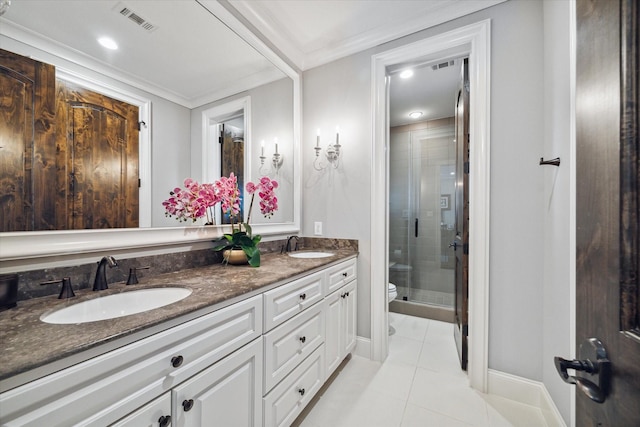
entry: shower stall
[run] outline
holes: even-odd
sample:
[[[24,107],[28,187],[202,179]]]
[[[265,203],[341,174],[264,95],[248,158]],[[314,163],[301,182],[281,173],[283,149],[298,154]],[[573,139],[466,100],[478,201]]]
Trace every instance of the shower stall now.
[[[455,258],[453,249],[449,247],[455,236],[455,123],[454,117],[450,117],[402,126],[392,127],[390,131],[389,178],[389,281],[396,285],[398,296],[391,304],[390,310],[440,320],[453,321]]]

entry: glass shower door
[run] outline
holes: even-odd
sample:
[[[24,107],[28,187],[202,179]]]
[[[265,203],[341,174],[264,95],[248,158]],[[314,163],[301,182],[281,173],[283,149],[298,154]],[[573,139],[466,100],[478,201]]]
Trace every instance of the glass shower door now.
[[[410,178],[408,208],[411,215],[412,225],[408,231],[408,254],[409,286],[407,301],[453,307],[454,297],[454,259],[452,250],[447,246],[453,241],[454,231],[454,210],[452,205],[455,201],[455,145],[453,141],[453,120],[443,119],[431,124],[426,130],[411,132],[410,139]]]

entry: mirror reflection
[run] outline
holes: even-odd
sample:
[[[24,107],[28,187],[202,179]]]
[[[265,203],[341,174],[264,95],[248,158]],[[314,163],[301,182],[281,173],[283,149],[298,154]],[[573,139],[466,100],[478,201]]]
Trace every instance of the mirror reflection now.
[[[233,172],[247,182],[266,174],[279,181],[280,210],[268,223],[287,223],[293,221],[293,161],[293,130],[293,81],[223,24],[198,1],[127,1],[34,1],[14,3],[0,19],[0,48],[7,52],[1,58],[2,78],[0,85],[4,97],[11,96],[11,111],[21,113],[20,119],[3,114],[0,124],[3,175],[0,179],[2,202],[2,231],[180,226],[176,220],[166,217],[162,205],[170,190],[189,178],[205,181]],[[242,121],[243,151],[227,154],[236,160],[225,166],[219,137],[220,117],[206,113],[241,99],[246,100],[240,116],[222,118]],[[25,87],[16,77],[24,68],[15,57],[33,62],[43,83],[36,87]],[[261,167],[260,158],[264,150],[273,153],[276,138],[283,161],[280,169]],[[113,51],[102,48],[96,39],[111,34],[119,49]],[[33,135],[18,129],[20,121],[33,122]],[[30,93],[41,105],[30,110],[26,103]]]

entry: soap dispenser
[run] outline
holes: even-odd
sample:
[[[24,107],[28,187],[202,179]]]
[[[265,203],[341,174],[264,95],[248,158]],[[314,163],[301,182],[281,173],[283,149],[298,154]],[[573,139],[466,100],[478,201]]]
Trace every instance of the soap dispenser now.
[[[6,274],[4,275],[0,275],[0,312],[14,307],[17,305],[18,281],[19,279],[17,274]]]

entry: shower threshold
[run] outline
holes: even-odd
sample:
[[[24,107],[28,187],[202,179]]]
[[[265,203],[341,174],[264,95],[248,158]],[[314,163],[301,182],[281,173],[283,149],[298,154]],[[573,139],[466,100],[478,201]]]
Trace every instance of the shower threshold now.
[[[455,319],[455,313],[453,307],[449,307],[431,304],[419,303],[410,301],[394,300],[389,305],[389,311],[402,314],[410,315],[423,318],[447,322],[450,323],[454,323]]]

